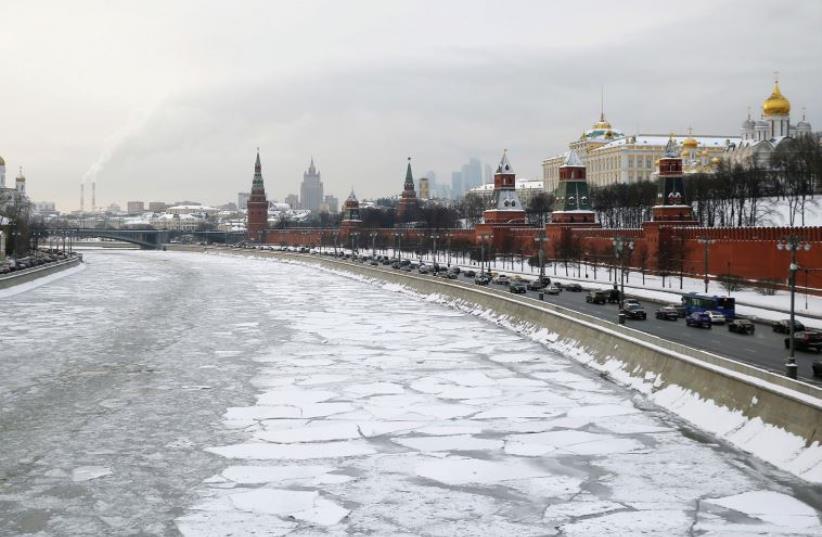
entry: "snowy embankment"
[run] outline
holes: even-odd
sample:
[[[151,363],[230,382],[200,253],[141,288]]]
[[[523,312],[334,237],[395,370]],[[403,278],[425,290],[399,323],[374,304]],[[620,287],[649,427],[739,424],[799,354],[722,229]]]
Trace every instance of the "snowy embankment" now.
[[[807,446],[804,438],[764,422],[759,418],[748,418],[739,410],[726,407],[686,387],[667,383],[662,375],[646,373],[642,376],[635,376],[625,361],[616,354],[603,362],[598,360],[577,341],[570,341],[542,327],[498,314],[493,310],[462,300],[457,300],[445,294],[421,294],[409,286],[390,283],[342,269],[321,268],[326,271],[362,280],[393,291],[414,295],[429,301],[444,304],[508,328],[605,374],[620,384],[643,393],[652,402],[686,419],[697,427],[782,469],[811,482],[822,483],[822,446],[817,441]],[[718,374],[739,377],[743,382],[778,393],[788,393],[793,398],[822,409],[822,399],[790,390],[743,374],[702,363],[706,369],[716,368]],[[286,262],[316,266],[314,263],[290,260]],[[685,360],[699,362],[696,358],[681,357]]]
[[[0,289],[0,298],[13,296],[36,288],[49,283],[63,278],[72,275],[85,269],[85,264],[81,262],[75,266],[57,271],[50,274],[9,287],[4,289]]]

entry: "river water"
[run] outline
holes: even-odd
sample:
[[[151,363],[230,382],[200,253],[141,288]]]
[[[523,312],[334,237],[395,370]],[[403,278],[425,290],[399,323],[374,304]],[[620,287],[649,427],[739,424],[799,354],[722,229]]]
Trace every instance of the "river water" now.
[[[300,266],[228,256],[160,252],[88,252],[83,271],[0,301],[0,535],[82,536],[404,535],[447,536],[637,535],[820,535],[819,490],[778,472],[691,429],[673,417],[575,363],[505,329],[385,286]]]

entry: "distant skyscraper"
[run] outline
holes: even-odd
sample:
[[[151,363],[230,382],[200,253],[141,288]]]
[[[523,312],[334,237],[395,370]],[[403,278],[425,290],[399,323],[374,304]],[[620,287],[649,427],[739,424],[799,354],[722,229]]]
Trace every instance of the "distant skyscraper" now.
[[[312,156],[308,170],[304,174],[300,196],[301,208],[313,211],[318,211],[323,201],[323,185],[320,179],[320,172],[316,169]]]
[[[324,195],[324,206],[328,213],[337,213],[339,209],[339,203],[338,198],[332,195]]]
[[[475,158],[471,158],[468,163],[462,166],[463,182],[463,189],[466,191],[482,184],[482,166],[480,161]]]
[[[462,172],[456,171],[451,173],[451,197],[456,200],[461,199],[465,190],[463,180],[463,176]]]
[[[422,199],[430,199],[429,181],[427,177],[423,177],[419,179],[419,197]]]
[[[247,208],[247,203],[250,197],[250,192],[241,192],[237,194],[237,204],[238,208],[243,209]]]
[[[145,205],[143,201],[127,201],[127,212],[130,214],[138,214],[144,212],[145,208]]]
[[[289,205],[292,210],[298,209],[300,208],[299,197],[295,194],[290,194],[285,197],[285,203]]]
[[[0,156],[0,189],[5,188],[5,175],[6,171],[5,167],[5,163],[4,159]]]
[[[251,194],[247,203],[247,236],[249,239],[263,241],[268,222],[268,203],[264,187],[263,178],[261,172],[261,163],[258,149],[255,165]]]
[[[483,168],[483,184],[489,184],[492,180],[492,167],[490,164],[486,163]]]

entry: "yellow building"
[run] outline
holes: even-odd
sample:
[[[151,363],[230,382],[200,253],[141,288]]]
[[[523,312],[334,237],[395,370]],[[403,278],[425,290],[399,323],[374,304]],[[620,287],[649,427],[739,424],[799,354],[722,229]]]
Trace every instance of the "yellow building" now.
[[[656,162],[664,153],[666,144],[671,136],[682,149],[683,163],[685,172],[710,171],[720,157],[732,146],[740,141],[740,137],[715,135],[697,135],[645,134],[627,135],[616,129],[601,115],[600,120],[569,145],[569,149],[576,151],[586,168],[588,183],[592,186],[602,186],[619,183],[629,183],[651,180],[651,174],[655,171]],[[546,191],[552,192],[557,188],[559,177],[559,169],[567,158],[568,152],[543,160],[543,182]]]

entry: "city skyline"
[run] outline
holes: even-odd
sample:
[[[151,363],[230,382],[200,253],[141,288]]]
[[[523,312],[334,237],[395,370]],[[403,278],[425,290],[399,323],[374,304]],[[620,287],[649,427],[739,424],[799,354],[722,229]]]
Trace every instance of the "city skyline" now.
[[[13,5],[0,8],[0,13],[11,26],[0,39],[14,55],[9,56],[0,96],[5,106],[0,152],[10,170],[25,166],[30,195],[37,201],[55,201],[60,210],[78,209],[81,180],[96,181],[98,206],[114,201],[191,199],[194,191],[208,204],[226,203],[248,188],[254,149],[260,145],[266,168],[266,186],[274,200],[296,191],[310,154],[322,162],[324,189],[342,199],[353,184],[361,198],[398,194],[408,153],[419,170],[435,170],[441,184],[472,157],[491,163],[505,147],[522,178],[540,178],[542,160],[557,153],[599,117],[601,87],[607,88],[606,114],[613,125],[625,132],[695,132],[737,135],[748,106],[757,117],[759,105],[770,91],[775,70],[798,119],[806,107],[809,122],[822,125],[822,111],[812,99],[822,80],[819,58],[822,42],[814,27],[822,17],[822,5],[796,2],[773,6],[762,2],[690,3],[687,12],[646,2],[590,6],[453,2],[445,6],[317,3],[303,6],[244,3],[239,9],[181,3],[171,6],[88,3],[82,12],[55,3],[45,17],[42,6]],[[45,28],[64,45],[61,54],[36,38]],[[423,26],[434,36],[424,42],[415,37]],[[181,37],[174,28],[193,23],[193,29]],[[767,41],[751,29],[767,29]],[[210,39],[215,33],[222,39],[218,48]]]

